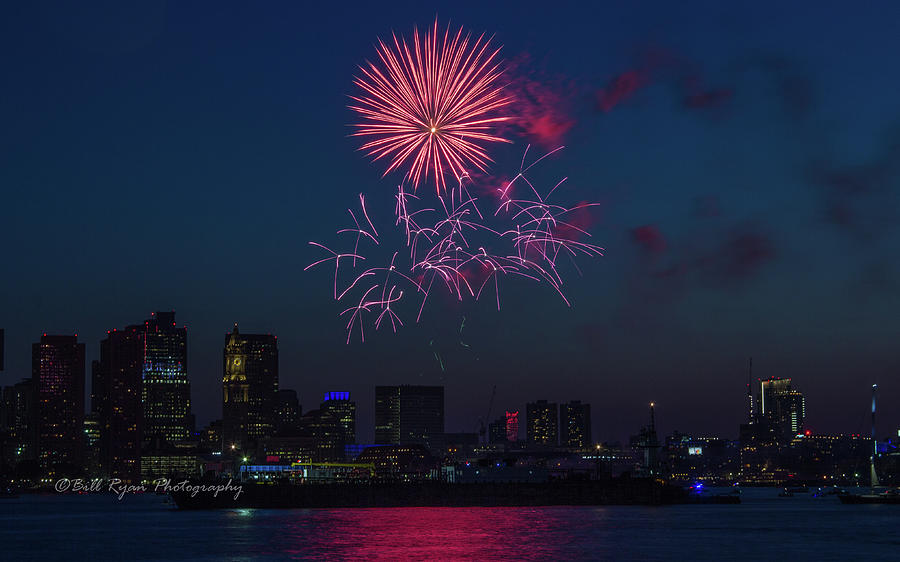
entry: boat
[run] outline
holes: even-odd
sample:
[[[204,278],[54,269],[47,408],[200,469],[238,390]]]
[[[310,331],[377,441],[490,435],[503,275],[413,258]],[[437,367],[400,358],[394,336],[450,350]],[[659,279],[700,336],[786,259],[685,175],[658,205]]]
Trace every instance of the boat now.
[[[793,491],[787,488],[784,488],[778,495],[778,497],[793,497],[794,495]]]
[[[171,492],[171,496],[178,509],[280,508],[360,508],[383,507],[470,507],[592,505],[664,505],[690,503],[740,503],[740,497],[731,495],[702,497],[690,494],[683,488],[648,478],[615,478],[602,480],[572,480],[568,481],[452,483],[438,481],[334,483],[244,482],[235,483],[226,491],[211,493],[215,486],[206,481],[205,491],[198,488],[201,483],[191,483]]]
[[[832,486],[833,487],[822,487],[818,488],[816,492],[812,493],[814,498],[823,498],[829,496],[839,495],[845,492],[837,488]]]
[[[900,505],[900,489],[889,489],[879,493],[859,494],[853,494],[845,493],[838,496],[842,504],[893,504]]]
[[[900,505],[900,489],[895,488],[876,493],[876,489],[880,486],[875,466],[875,460],[877,453],[877,445],[875,429],[876,397],[877,384],[872,384],[872,434],[873,448],[870,457],[870,492],[867,494],[860,494],[840,493],[838,497],[842,504],[850,504],[854,505],[863,504],[895,504]]]

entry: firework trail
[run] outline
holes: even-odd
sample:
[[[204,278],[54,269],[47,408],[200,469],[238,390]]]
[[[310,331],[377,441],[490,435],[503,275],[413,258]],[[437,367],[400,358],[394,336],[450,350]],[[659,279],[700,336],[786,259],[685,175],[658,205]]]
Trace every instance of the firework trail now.
[[[410,162],[405,178],[415,191],[419,184],[433,180],[438,195],[446,190],[446,175],[452,178],[451,186],[460,182],[466,172],[475,169],[483,171],[491,160],[482,144],[493,142],[511,142],[493,133],[494,126],[511,119],[500,112],[513,101],[504,95],[498,81],[501,73],[498,51],[483,34],[475,39],[460,28],[453,34],[449,25],[441,34],[436,19],[433,26],[422,35],[415,28],[411,42],[393,35],[390,42],[379,40],[376,48],[378,60],[359,67],[361,74],[353,81],[364,93],[352,97],[352,108],[361,118],[353,135],[366,138],[360,149],[376,160],[384,159],[388,164],[384,176]]]
[[[501,73],[498,48],[490,47],[490,39],[452,31],[449,25],[441,33],[437,20],[422,35],[415,29],[411,41],[392,35],[392,41],[378,41],[376,62],[366,62],[353,82],[362,90],[349,107],[360,117],[353,134],[364,139],[361,149],[374,159],[388,162],[384,175],[402,168],[406,172],[395,195],[394,225],[405,237],[405,247],[395,248],[388,264],[372,266],[366,255],[374,246],[385,247],[368,212],[364,195],[359,196],[359,210],[348,209],[353,224],[336,232],[341,238],[352,237],[352,247],[340,252],[317,242],[309,243],[328,254],[305,268],[333,263],[333,299],[348,303],[339,316],[346,318],[347,344],[356,332],[365,342],[367,323],[376,331],[389,323],[393,332],[404,325],[401,315],[415,309],[415,322],[419,322],[431,295],[439,291],[461,302],[492,294],[499,311],[501,279],[516,277],[550,285],[568,306],[559,265],[563,256],[574,264],[577,256],[603,256],[603,248],[577,239],[591,234],[576,225],[576,215],[593,204],[566,207],[550,200],[566,178],[542,193],[526,176],[530,169],[562,148],[551,151],[529,163],[527,147],[516,177],[495,190],[497,201],[491,213],[482,213],[478,199],[470,194],[471,172],[484,171],[491,160],[483,146],[497,142],[511,142],[494,131],[512,118],[507,115],[512,100],[498,84]],[[426,201],[416,191],[420,184],[434,181],[435,191]],[[443,371],[443,360],[434,351]]]
[[[492,214],[484,215],[465,184],[472,179],[463,175],[457,186],[437,196],[437,204],[432,208],[422,207],[418,196],[406,192],[401,184],[395,197],[395,226],[402,227],[407,248],[395,250],[387,266],[362,269],[363,253],[361,243],[371,246],[380,244],[378,233],[367,212],[363,195],[359,199],[361,220],[350,210],[354,226],[338,230],[338,234],[351,234],[354,238],[353,251],[337,252],[317,242],[310,242],[330,255],[308,265],[306,269],[334,261],[334,298],[339,301],[352,298],[355,303],[340,313],[347,318],[347,343],[357,330],[361,341],[365,341],[365,324],[368,317],[376,330],[389,319],[393,332],[403,325],[397,306],[408,294],[419,300],[416,322],[420,320],[429,297],[435,291],[443,291],[460,301],[468,299],[479,300],[483,294],[492,292],[498,309],[500,305],[500,278],[515,276],[550,285],[568,305],[558,264],[562,255],[573,261],[578,256],[596,257],[604,255],[601,247],[574,239],[576,235],[591,236],[587,231],[565,220],[569,214],[594,204],[566,207],[549,201],[566,179],[561,180],[543,195],[529,179],[526,172],[559,148],[526,165],[528,153],[526,149],[518,175],[497,190],[498,201]],[[512,195],[516,184],[524,184],[526,196],[516,197]],[[339,280],[344,278],[346,286],[338,293]]]

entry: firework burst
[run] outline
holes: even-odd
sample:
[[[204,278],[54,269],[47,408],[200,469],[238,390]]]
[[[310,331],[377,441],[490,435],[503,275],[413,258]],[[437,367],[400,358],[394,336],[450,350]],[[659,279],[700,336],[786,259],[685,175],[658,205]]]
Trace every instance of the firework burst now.
[[[411,42],[393,35],[390,42],[379,41],[377,47],[378,61],[360,67],[361,75],[355,78],[355,84],[364,91],[360,96],[350,96],[354,103],[350,106],[361,118],[353,135],[366,139],[360,149],[376,160],[385,160],[388,164],[385,175],[410,163],[405,176],[414,189],[421,183],[433,181],[438,194],[446,190],[446,177],[450,176],[451,185],[456,185],[467,171],[484,170],[491,160],[482,145],[492,142],[510,142],[494,133],[495,127],[510,118],[500,113],[511,101],[497,82],[500,75],[499,48],[493,48],[483,34],[475,39],[461,29],[452,34],[449,24],[442,34],[436,22],[423,36],[415,29]]]
[[[425,208],[418,196],[405,192],[401,184],[396,195],[395,223],[407,246],[393,251],[389,263],[373,267],[362,263],[365,258],[361,245],[380,246],[379,237],[366,209],[364,196],[359,198],[360,215],[350,212],[354,225],[337,231],[354,237],[353,247],[342,253],[315,242],[309,242],[329,255],[310,264],[307,269],[332,261],[334,266],[334,299],[353,303],[340,314],[347,319],[347,343],[355,330],[364,341],[366,318],[370,319],[376,330],[389,319],[393,332],[403,325],[400,313],[401,301],[412,299],[416,302],[415,322],[419,321],[430,295],[435,291],[445,292],[457,300],[479,300],[484,294],[492,295],[499,310],[501,278],[522,278],[549,285],[568,306],[569,302],[563,291],[564,280],[560,272],[561,258],[598,257],[603,255],[602,247],[575,239],[580,236],[590,237],[589,233],[569,221],[571,214],[594,204],[585,204],[569,207],[550,202],[551,197],[564,182],[565,177],[544,193],[530,181],[526,173],[549,154],[526,165],[527,148],[518,175],[498,188],[494,212],[486,215],[479,210],[478,200],[470,195],[465,186],[468,177],[437,197],[437,206]],[[513,196],[514,187],[523,185],[522,196]]]

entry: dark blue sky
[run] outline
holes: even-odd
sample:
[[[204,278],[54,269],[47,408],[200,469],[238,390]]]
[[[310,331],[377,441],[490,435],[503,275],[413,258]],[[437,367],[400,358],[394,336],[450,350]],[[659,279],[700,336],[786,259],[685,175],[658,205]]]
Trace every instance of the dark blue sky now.
[[[437,383],[447,386],[448,431],[473,431],[496,383],[495,413],[539,398],[589,401],[598,437],[621,439],[645,421],[645,403],[656,400],[661,428],[733,436],[743,418],[747,357],[754,356],[755,376],[790,376],[807,397],[808,423],[815,432],[865,432],[869,384],[882,387],[883,433],[899,425],[900,245],[900,133],[899,6],[885,1],[867,6],[759,3],[738,7],[707,3],[574,4],[456,2],[436,5],[417,3],[320,4],[143,3],[140,7],[35,4],[3,7],[0,16],[0,241],[0,325],[7,329],[7,385],[30,373],[30,345],[42,332],[79,333],[93,359],[106,330],[144,320],[153,309],[173,309],[188,327],[193,398],[199,423],[221,416],[221,347],[231,324],[280,336],[282,386],[298,389],[305,409],[314,408],[325,390],[350,390],[360,402],[360,437],[370,439],[374,384]],[[513,87],[527,83],[546,95],[532,108],[570,126],[561,139],[568,149],[545,165],[547,177],[569,176],[569,198],[604,203],[591,225],[607,257],[582,264],[583,277],[569,276],[570,310],[547,287],[510,283],[499,314],[489,301],[462,307],[437,300],[422,324],[346,346],[327,271],[302,272],[318,255],[306,242],[330,240],[360,191],[387,225],[395,178],[380,179],[382,167],[367,162],[347,135],[353,114],[345,107],[356,65],[372,57],[375,38],[432,22],[435,14],[474,31],[494,33],[508,59],[517,61]],[[526,144],[542,139],[520,133],[512,146],[492,148],[497,176],[513,173]],[[605,112],[596,101],[626,71],[639,78],[640,86]],[[465,315],[465,348],[456,334]],[[443,373],[433,354],[437,349],[446,365]]]

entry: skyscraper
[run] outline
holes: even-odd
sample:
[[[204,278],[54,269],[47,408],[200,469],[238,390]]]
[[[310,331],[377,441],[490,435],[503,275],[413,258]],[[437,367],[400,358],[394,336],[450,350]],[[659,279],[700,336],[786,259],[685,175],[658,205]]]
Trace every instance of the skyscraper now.
[[[11,469],[24,460],[34,460],[37,454],[36,435],[36,417],[35,412],[36,406],[33,379],[25,379],[14,385],[3,388],[3,402],[4,418],[1,425],[8,435],[8,440],[3,451],[3,464]]]
[[[343,441],[345,445],[356,443],[356,403],[350,400],[350,392],[326,392],[320,409],[330,412],[337,419],[338,423],[342,430]]]
[[[561,407],[560,418],[561,416],[561,444],[567,447],[582,448],[589,446],[592,442],[591,435],[591,429],[590,404],[583,404],[579,401],[571,401]]]
[[[278,384],[278,357],[277,338],[271,335],[251,334],[240,334],[236,323],[233,330],[225,339],[223,369],[223,440],[227,449],[233,444],[237,450],[246,450],[254,446],[261,439],[275,433]]]
[[[4,371],[4,347],[5,333],[4,329],[0,328],[0,371]]]
[[[133,325],[124,329],[107,332],[107,338],[100,342],[100,359],[92,363],[92,375],[91,410],[96,414],[99,427],[99,461],[101,473],[111,478],[117,478],[127,483],[137,483],[140,479],[140,466],[142,439],[141,423],[142,411],[142,377],[144,368],[145,326]]]
[[[375,386],[375,444],[418,444],[427,445],[435,438],[444,434],[444,388],[440,386],[420,386],[402,385],[400,386]]]
[[[38,456],[42,470],[51,476],[63,471],[74,471],[82,467],[84,439],[83,429],[84,421],[85,345],[77,342],[77,336],[58,336],[44,334],[39,342],[32,345],[32,377],[36,387]]]
[[[519,410],[513,412],[507,411],[505,412],[506,424],[506,438],[509,442],[516,443],[519,439]]]
[[[345,429],[333,411],[324,409],[307,411],[299,421],[299,435],[309,440],[310,449],[312,460],[321,462],[341,460],[344,454],[345,438]]]
[[[764,417],[770,417],[774,416],[777,407],[776,402],[776,396],[781,393],[791,391],[791,378],[778,378],[772,377],[772,378],[760,380],[760,403],[759,414]]]
[[[789,437],[793,437],[802,431],[805,418],[805,400],[804,396],[800,391],[792,389],[778,396],[778,401],[777,416],[784,429],[790,431]]]
[[[288,435],[296,432],[300,418],[302,413],[302,409],[295,390],[287,389],[280,389],[276,396],[276,412],[275,429],[277,434]]]
[[[782,442],[787,442],[801,431],[805,417],[805,399],[802,393],[792,387],[792,382],[790,378],[773,378],[760,380],[760,421],[767,423],[774,433],[776,439]]]
[[[527,429],[526,434],[528,445],[545,445],[554,446],[558,445],[558,427],[559,423],[558,412],[558,405],[555,403],[549,403],[545,400],[540,400],[534,403],[530,403],[526,405]]]
[[[506,425],[506,417],[500,417],[488,425],[488,442],[492,444],[504,444],[507,442]]]
[[[155,447],[166,441],[172,442],[191,438],[191,416],[190,385],[187,370],[187,342],[186,329],[175,327],[175,312],[156,312],[144,325],[144,352],[142,373],[143,439]]]

